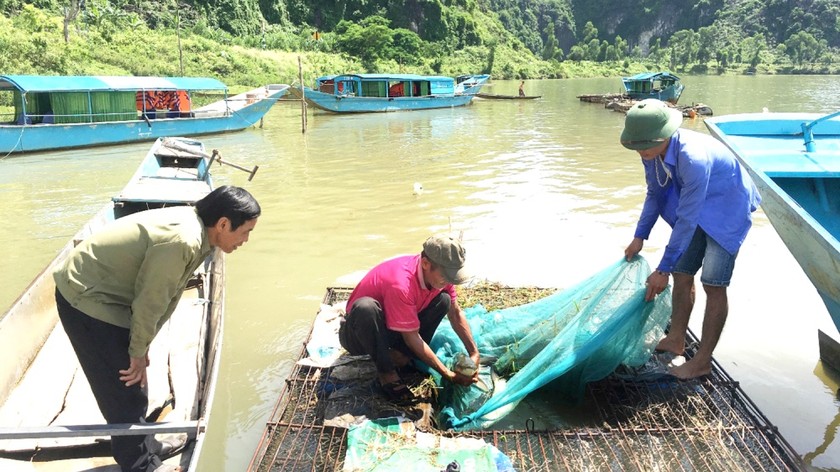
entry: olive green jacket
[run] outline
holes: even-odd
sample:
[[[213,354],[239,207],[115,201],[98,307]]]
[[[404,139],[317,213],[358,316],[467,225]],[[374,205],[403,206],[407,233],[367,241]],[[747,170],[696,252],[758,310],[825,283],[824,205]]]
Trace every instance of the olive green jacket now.
[[[173,312],[188,281],[195,271],[212,251],[206,229],[193,207],[174,207],[140,212],[117,220],[86,239],[73,249],[64,263],[53,274],[58,290],[72,306],[91,317],[130,330],[129,356],[144,357],[154,337]]]

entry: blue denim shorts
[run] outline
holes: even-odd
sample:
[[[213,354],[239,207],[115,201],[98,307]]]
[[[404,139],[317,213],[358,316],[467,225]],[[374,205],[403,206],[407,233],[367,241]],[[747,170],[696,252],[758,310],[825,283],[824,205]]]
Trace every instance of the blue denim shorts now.
[[[731,254],[719,245],[714,239],[709,236],[698,226],[688,247],[677,262],[672,272],[687,274],[694,276],[702,265],[701,284],[712,286],[727,287],[730,283],[734,268],[737,253]]]

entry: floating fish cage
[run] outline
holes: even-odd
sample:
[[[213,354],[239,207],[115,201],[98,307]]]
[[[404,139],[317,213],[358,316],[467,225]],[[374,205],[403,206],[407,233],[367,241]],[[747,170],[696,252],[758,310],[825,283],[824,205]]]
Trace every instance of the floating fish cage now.
[[[684,381],[660,377],[649,381],[627,380],[642,378],[624,366],[605,379],[588,384],[585,394],[586,420],[578,424],[559,427],[536,427],[533,420],[526,420],[522,429],[501,429],[454,432],[437,430],[434,421],[423,421],[432,415],[422,407],[407,414],[427,432],[446,437],[465,437],[481,439],[494,446],[507,456],[517,471],[649,471],[653,470],[684,471],[724,470],[729,471],[790,471],[807,470],[800,457],[739,386],[714,360],[713,373],[700,379]],[[344,468],[348,431],[341,418],[375,410],[378,417],[404,415],[406,411],[396,406],[388,407],[370,387],[363,385],[354,391],[332,377],[332,369],[307,366],[297,363],[292,370],[248,470],[257,472],[340,471]],[[329,288],[322,302],[327,305],[347,300],[351,291],[345,288]],[[685,355],[690,358],[696,349],[696,338],[689,332],[692,343]],[[342,390],[350,391],[339,399],[333,398]],[[540,291],[532,291],[531,295],[540,296]]]

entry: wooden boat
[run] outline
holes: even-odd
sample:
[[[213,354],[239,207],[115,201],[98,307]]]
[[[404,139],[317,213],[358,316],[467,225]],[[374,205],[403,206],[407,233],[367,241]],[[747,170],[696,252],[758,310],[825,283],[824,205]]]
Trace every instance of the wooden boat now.
[[[481,98],[488,99],[518,100],[527,100],[538,99],[542,96],[522,95],[506,95],[500,94],[480,93],[476,93],[476,96]]]
[[[629,77],[623,77],[622,82],[624,86],[626,94],[633,100],[641,100],[649,98],[654,98],[675,104],[677,103],[684,88],[677,76],[668,72],[655,72],[651,73],[642,73]]]
[[[200,142],[183,138],[168,138],[157,140],[126,187],[81,228],[0,319],[0,444],[0,470],[120,471],[110,455],[110,436],[132,433],[187,433],[192,439],[180,455],[167,460],[196,471],[218,373],[224,310],[224,258],[220,251],[215,251],[195,274],[170,320],[164,325],[150,348],[149,387],[149,424],[108,425],[102,417],[57,315],[52,274],[76,244],[115,219],[146,209],[193,203],[208,193],[212,186],[209,170],[211,163]]]
[[[762,207],[770,222],[820,294],[836,326],[840,329],[840,223],[840,112],[827,115],[808,113],[764,113],[729,115],[704,120],[710,131],[730,148],[749,172],[762,196]],[[831,355],[840,360],[840,351]],[[821,341],[824,360],[827,354]],[[840,369],[840,361],[834,367]]]
[[[475,95],[471,93],[464,93],[465,87],[456,87],[455,78],[440,76],[426,76],[410,74],[348,74],[318,77],[313,88],[303,87],[293,87],[288,90],[292,95],[321,110],[337,113],[352,113],[385,112],[457,107],[469,104]]]
[[[255,125],[278,99],[286,93],[288,85],[268,85],[228,98],[225,84],[210,78],[177,77],[83,76],[46,76],[0,75],[0,96],[8,94],[8,103],[14,103],[14,112],[0,115],[0,155],[14,153],[81,147],[149,140],[167,136],[186,136],[236,131]],[[221,94],[224,98],[206,106],[194,107],[193,102],[199,93]]]

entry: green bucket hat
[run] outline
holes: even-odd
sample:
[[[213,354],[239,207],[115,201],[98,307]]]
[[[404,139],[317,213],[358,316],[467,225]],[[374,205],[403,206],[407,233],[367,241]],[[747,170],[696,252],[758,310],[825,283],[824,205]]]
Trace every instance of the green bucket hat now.
[[[655,99],[645,99],[635,104],[628,110],[625,120],[625,126],[620,138],[621,144],[625,147],[632,150],[645,150],[657,146],[672,136],[682,123],[683,117],[681,112],[668,106],[662,101]]]

